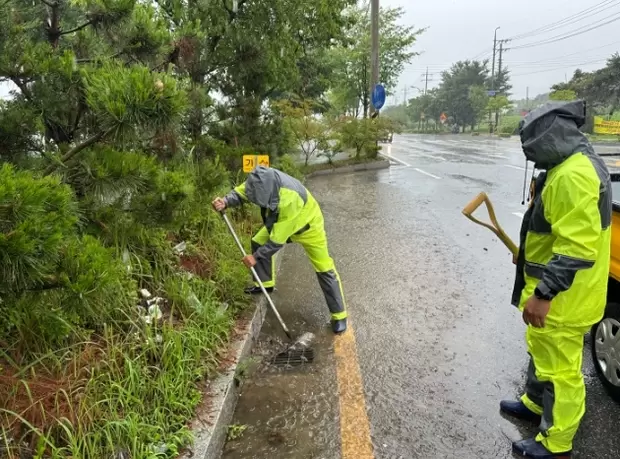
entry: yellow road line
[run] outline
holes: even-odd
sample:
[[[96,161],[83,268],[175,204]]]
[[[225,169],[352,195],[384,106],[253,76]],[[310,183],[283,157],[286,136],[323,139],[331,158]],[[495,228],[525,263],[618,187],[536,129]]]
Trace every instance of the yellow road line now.
[[[342,445],[342,459],[374,459],[374,455],[370,432],[370,424],[365,404],[365,399],[361,375],[357,357],[357,352],[354,332],[349,318],[348,330],[344,334],[336,336],[334,345],[339,394],[341,441]]]

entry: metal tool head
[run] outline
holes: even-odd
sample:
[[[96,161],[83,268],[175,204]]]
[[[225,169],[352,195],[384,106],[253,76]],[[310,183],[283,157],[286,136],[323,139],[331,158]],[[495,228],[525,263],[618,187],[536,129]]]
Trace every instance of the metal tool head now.
[[[299,366],[308,363],[312,363],[314,359],[314,351],[311,347],[316,337],[312,332],[306,332],[300,336],[297,340],[284,351],[276,355],[273,359],[271,363],[276,366],[289,367]]]

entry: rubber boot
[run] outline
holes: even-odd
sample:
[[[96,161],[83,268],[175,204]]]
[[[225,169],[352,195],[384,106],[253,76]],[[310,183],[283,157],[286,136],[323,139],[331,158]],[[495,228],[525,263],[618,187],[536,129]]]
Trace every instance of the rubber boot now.
[[[253,287],[249,287],[244,290],[245,293],[251,295],[258,295],[262,293],[262,289],[258,286],[251,286]],[[272,293],[274,289],[274,287],[265,287],[265,289],[268,293]]]
[[[521,401],[514,401],[504,400],[500,402],[500,411],[503,413],[512,417],[528,421],[538,424],[540,424],[541,416],[533,412]]]
[[[520,456],[535,459],[569,459],[572,453],[571,451],[560,453],[553,453],[548,450],[540,443],[533,439],[526,439],[513,443],[513,452]]]
[[[346,331],[347,327],[347,322],[346,318],[344,319],[336,320],[332,320],[332,329],[335,334],[340,334]]]

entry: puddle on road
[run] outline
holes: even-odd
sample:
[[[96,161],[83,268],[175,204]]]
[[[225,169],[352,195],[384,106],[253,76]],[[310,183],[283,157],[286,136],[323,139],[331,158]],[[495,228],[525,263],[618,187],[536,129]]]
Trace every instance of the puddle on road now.
[[[495,187],[494,183],[486,180],[473,177],[459,174],[450,174],[450,176],[458,180],[464,181],[481,185],[487,189],[491,189]]]
[[[258,344],[253,354],[254,363],[249,377],[243,384],[233,423],[248,426],[239,439],[227,441],[222,459],[270,459],[283,458],[316,459],[332,459],[340,447],[340,435],[338,419],[338,400],[331,330],[327,327],[319,290],[314,285],[305,296],[308,303],[316,305],[316,314],[311,314],[308,322],[300,326],[296,323],[297,333],[301,333],[300,327],[317,334],[313,347],[315,354],[314,362],[295,367],[283,368],[268,363],[275,354],[286,349],[287,343],[270,337],[281,335],[274,320],[269,312]],[[290,324],[300,321],[298,313],[282,308],[281,313],[285,321]],[[285,290],[276,295],[283,298],[290,298],[294,293]],[[310,272],[310,280],[315,282],[314,273]]]

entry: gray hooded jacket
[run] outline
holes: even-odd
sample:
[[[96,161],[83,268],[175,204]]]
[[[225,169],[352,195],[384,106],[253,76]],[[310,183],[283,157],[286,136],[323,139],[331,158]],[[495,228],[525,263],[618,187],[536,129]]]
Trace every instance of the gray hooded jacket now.
[[[257,205],[261,208],[261,215],[266,228],[271,233],[273,226],[278,220],[280,216],[280,192],[283,188],[291,190],[299,194],[304,203],[308,202],[308,192],[300,181],[276,169],[259,166],[249,174],[244,184],[243,192],[248,201]],[[270,240],[253,254],[257,258],[271,258],[283,245]],[[238,190],[233,190],[224,198],[228,207],[235,207],[243,204],[244,198]],[[298,230],[295,234],[300,234],[309,229],[309,224]]]

